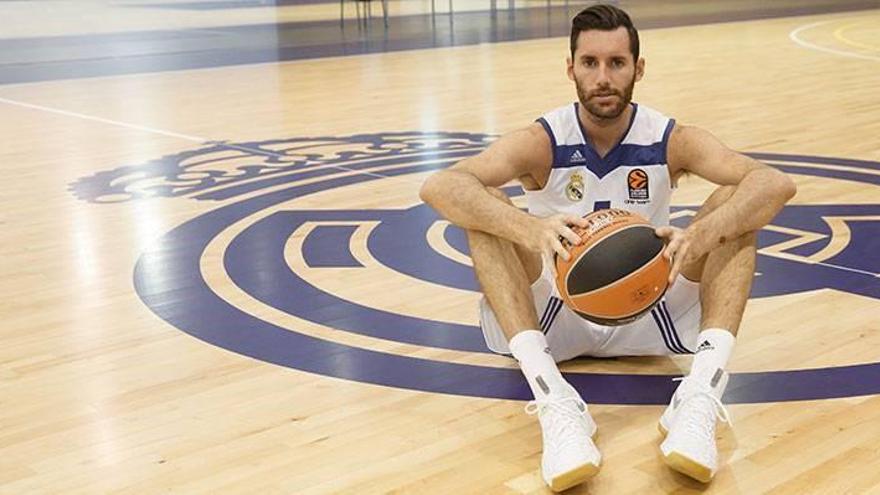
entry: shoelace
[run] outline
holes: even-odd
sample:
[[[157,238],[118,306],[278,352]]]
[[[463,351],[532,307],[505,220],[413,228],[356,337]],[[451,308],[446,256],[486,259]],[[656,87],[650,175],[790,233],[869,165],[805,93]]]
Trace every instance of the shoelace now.
[[[699,421],[690,421],[685,424],[687,430],[702,437],[707,439],[714,438],[714,426],[716,418],[729,425],[731,425],[730,416],[726,408],[720,400],[714,395],[709,387],[703,384],[693,383],[688,383],[687,386],[692,387],[693,391],[688,390],[683,392],[682,402],[688,402],[694,399],[704,397],[709,399],[714,406],[710,412],[703,408],[696,408],[696,410],[701,416]],[[684,377],[673,379],[675,381],[682,381]],[[686,407],[683,403],[682,408]]]
[[[586,412],[586,406],[579,397],[570,396],[556,399],[538,399],[528,402],[524,409],[526,413],[531,415],[539,414],[543,416],[546,411],[550,410],[561,415],[563,420],[546,423],[542,422],[542,426],[549,428],[549,438],[560,447],[566,444],[579,442],[582,433],[581,429],[584,421],[583,416]],[[569,404],[573,404],[575,408],[565,407]],[[584,407],[584,411],[580,411],[580,404]]]
[[[582,400],[577,397],[570,396],[568,397],[553,399],[537,399],[528,402],[524,409],[528,415],[534,415],[548,408],[550,408],[572,419],[578,420],[582,418],[583,413],[580,409],[580,404],[583,404]],[[565,403],[573,403],[577,411],[564,407]]]
[[[697,389],[696,391],[689,394],[682,394],[687,396],[682,398],[682,401],[689,400],[692,398],[699,396],[706,396],[715,404],[715,416],[726,424],[731,425],[730,415],[725,406],[712,392],[711,388],[703,384],[689,384],[690,386]],[[687,377],[678,377],[673,379],[673,381],[682,382]]]

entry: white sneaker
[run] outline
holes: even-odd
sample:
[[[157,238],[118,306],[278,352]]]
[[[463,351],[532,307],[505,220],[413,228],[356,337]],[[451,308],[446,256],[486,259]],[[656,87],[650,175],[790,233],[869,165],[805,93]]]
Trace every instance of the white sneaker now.
[[[543,449],[542,460],[542,474],[545,481],[553,491],[561,491],[586,481],[598,472],[601,461],[601,454],[592,439],[598,428],[589,413],[587,406],[572,389],[571,395],[558,398],[535,400],[528,403],[525,409],[529,415],[537,414],[542,428]]]
[[[730,424],[729,415],[720,400],[727,382],[728,374],[719,368],[710,379],[691,377],[685,377],[673,396],[672,401],[660,418],[659,427],[666,436],[660,447],[665,463],[673,469],[704,483],[710,482],[718,467],[718,456],[715,437],[716,427],[716,418]]]

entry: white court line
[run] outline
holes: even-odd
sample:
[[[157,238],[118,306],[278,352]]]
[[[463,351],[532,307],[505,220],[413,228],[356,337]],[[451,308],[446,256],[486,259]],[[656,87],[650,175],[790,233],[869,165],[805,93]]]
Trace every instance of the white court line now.
[[[790,255],[786,253],[777,253],[767,252],[762,255],[799,262],[807,264],[811,264],[820,265],[829,268],[852,272],[870,276],[880,278],[880,273],[876,273],[826,262],[822,261],[814,261],[801,256]],[[690,216],[695,216],[697,212],[694,210],[680,210],[670,214],[670,218],[673,219]]]
[[[825,262],[815,262],[815,264],[821,265],[830,268],[838,269],[846,271],[853,272],[870,276],[880,278],[880,273],[874,273],[867,271],[857,269],[843,266],[829,263]]]
[[[243,146],[227,144],[221,141],[169,131],[99,117],[12,100],[0,97],[0,102],[22,107],[95,122],[161,135],[183,139],[207,145],[215,145],[234,150],[280,158],[284,158],[285,155],[264,150],[254,149]],[[410,181],[403,177],[391,176],[357,170],[342,166],[332,165],[328,167],[383,179],[392,179],[415,183],[417,181]],[[823,262],[814,263],[831,268],[864,274],[874,277],[880,277],[878,274]],[[821,23],[813,23],[816,25]]]
[[[207,138],[189,135],[133,124],[67,111],[8,99],[0,97],[0,102],[16,106],[47,112],[111,125],[172,137],[198,142],[205,143],[209,141]]]
[[[238,151],[244,151],[248,153],[282,159],[286,158],[284,154],[237,145],[227,143],[221,140],[210,139],[205,137],[189,135],[170,131],[93,116],[9,99],[0,97],[0,102],[15,106],[86,120],[92,121],[114,126],[182,139],[206,145],[214,145]],[[418,183],[402,177],[394,176],[387,176],[371,172],[357,170],[343,166],[330,165],[327,167],[383,179],[401,180],[410,183]]]
[[[803,40],[798,37],[800,33],[809,29],[836,21],[837,20],[827,20],[813,23],[801,26],[793,30],[789,34],[789,38],[797,44],[805,48],[824,52],[840,56],[878,61],[880,61],[880,57],[834,49],[814,44]]]

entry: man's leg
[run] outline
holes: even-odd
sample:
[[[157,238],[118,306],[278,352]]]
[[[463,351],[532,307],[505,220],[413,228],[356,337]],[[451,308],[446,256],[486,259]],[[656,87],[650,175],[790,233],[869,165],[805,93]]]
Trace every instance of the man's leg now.
[[[712,374],[718,369],[724,369],[731,354],[735,336],[738,332],[753,281],[756,257],[756,233],[750,232],[723,244],[709,253],[697,263],[684,269],[683,274],[692,280],[700,281],[701,322],[701,332],[698,338],[694,361],[691,370],[691,375]],[[732,195],[735,188],[728,186],[717,189],[701,208],[694,220],[701,218],[719,206]]]
[[[494,313],[508,341],[513,340],[516,335],[524,331],[538,329],[538,320],[530,285],[540,277],[542,270],[542,262],[540,254],[526,249],[509,241],[481,231],[466,230],[467,237],[474,269],[483,293]],[[491,194],[505,202],[513,204],[502,191],[494,188],[488,188]]]
[[[544,334],[540,331],[531,285],[541,276],[542,268],[541,256],[509,241],[481,231],[468,231],[467,236],[475,273],[488,303],[508,340],[509,349],[518,362],[536,400],[527,406],[527,412],[538,414],[543,436],[542,475],[553,490],[563,490],[584,481],[596,473],[602,458],[591,438],[597,428],[579,395],[563,378],[552,356]],[[512,203],[502,191],[489,187],[490,193],[500,200]]]
[[[756,234],[751,232],[729,241],[707,254],[698,262],[683,268],[682,274],[691,280],[700,282],[700,297],[702,309],[702,328],[721,328],[736,336],[753,281],[756,253]],[[718,207],[732,195],[734,190],[731,185],[719,188],[709,197],[693,220],[697,221]]]
[[[710,252],[698,262],[681,270],[685,277],[700,282],[701,326],[690,374],[684,379],[674,395],[672,402],[661,418],[661,428],[669,433],[661,447],[666,462],[673,468],[703,482],[709,482],[717,469],[717,450],[715,446],[716,415],[726,420],[726,412],[720,402],[727,380],[726,368],[749,295],[754,272],[756,252],[756,233],[749,233],[727,242]],[[709,213],[729,198],[734,187],[722,187],[715,191],[701,208],[694,221]]]

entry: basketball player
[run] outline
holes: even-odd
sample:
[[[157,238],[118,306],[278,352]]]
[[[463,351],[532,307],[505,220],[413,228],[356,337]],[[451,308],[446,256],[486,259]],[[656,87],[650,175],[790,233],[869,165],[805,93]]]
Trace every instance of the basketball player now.
[[[577,391],[566,382],[555,363],[580,356],[695,354],[689,374],[681,382],[659,422],[666,435],[660,449],[667,465],[704,483],[710,481],[718,466],[715,433],[717,419],[728,420],[720,400],[728,379],[725,371],[751,287],[756,257],[756,231],[770,221],[796,192],[794,183],[782,173],[725,147],[710,132],[680,124],[652,109],[631,102],[634,85],[644,76],[645,60],[639,57],[639,36],[627,13],[611,5],[595,5],[581,11],[572,21],[567,76],[574,82],[579,101],[551,111],[529,126],[501,137],[484,151],[430,177],[421,188],[421,198],[467,233],[474,268],[482,289],[481,326],[489,349],[516,357],[535,398],[525,410],[538,414],[543,436],[542,476],[551,488],[558,491],[582,482],[597,472],[602,458],[592,438],[597,428]],[[554,254],[570,259],[559,239],[581,242],[570,226],[587,226],[582,215],[609,206],[631,210],[650,220],[667,243],[664,253],[672,262],[669,291],[649,315],[625,326],[607,327],[589,323],[564,306],[556,291],[551,260]],[[718,185],[685,230],[669,226],[670,195],[679,177],[690,172]],[[525,191],[529,213],[518,210],[499,188],[515,178]]]

